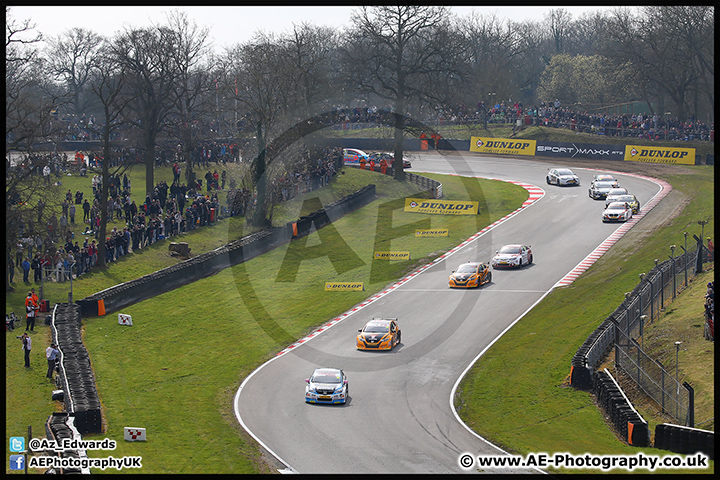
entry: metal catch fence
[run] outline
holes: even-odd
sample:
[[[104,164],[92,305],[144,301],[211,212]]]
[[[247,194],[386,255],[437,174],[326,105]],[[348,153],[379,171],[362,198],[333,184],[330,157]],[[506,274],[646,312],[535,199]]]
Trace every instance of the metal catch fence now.
[[[645,325],[658,319],[663,308],[676,297],[677,293],[686,287],[689,279],[696,275],[698,266],[698,255],[702,255],[701,262],[711,261],[704,245],[699,250],[696,243],[694,247],[677,256],[673,255],[667,260],[659,263],[645,275],[641,276],[641,281],[631,292],[627,293],[624,301],[596,330],[581,348],[573,361],[573,366],[582,366],[593,371],[597,369],[606,354],[615,346],[615,359],[616,367],[624,371],[637,383],[639,387],[659,404],[664,412],[680,424],[687,425],[692,417],[690,396],[688,389],[658,363],[645,354],[642,349],[643,338]]]

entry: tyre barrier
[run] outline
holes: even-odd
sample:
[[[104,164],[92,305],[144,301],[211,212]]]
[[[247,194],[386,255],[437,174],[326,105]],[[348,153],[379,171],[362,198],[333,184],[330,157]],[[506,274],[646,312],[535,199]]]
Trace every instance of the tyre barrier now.
[[[597,366],[597,361],[610,351],[613,346],[614,334],[612,321],[610,317],[601,323],[585,341],[577,351],[571,361],[571,365],[570,384],[575,388],[585,390],[590,390],[593,386],[593,374]],[[588,355],[592,352],[593,356]]]
[[[53,441],[58,444],[64,440],[81,440],[82,438],[79,432],[74,425],[74,417],[69,416],[67,412],[54,412],[48,419],[45,424],[46,438]],[[61,458],[74,457],[76,458],[87,457],[84,451],[74,450],[65,450],[57,453],[55,450],[45,451],[45,455],[58,456]],[[44,473],[77,474],[91,474],[89,468],[61,468],[59,472],[53,469],[48,470]]]
[[[354,210],[366,205],[375,199],[375,185],[369,185],[295,222],[288,222],[285,226],[271,228],[251,234],[221,247],[136,279],[117,285],[96,293],[76,302],[80,307],[80,312],[83,317],[97,316],[116,311],[130,305],[153,297],[212,275],[224,269],[254,258],[259,255],[291,241],[294,233],[298,236],[309,233],[313,225],[317,229]]]
[[[59,369],[60,385],[64,393],[63,398],[65,410],[69,416],[73,417],[74,426],[80,434],[95,433],[102,433],[102,421],[101,406],[88,353],[82,342],[80,319],[80,308],[77,304],[59,303],[54,306],[51,326],[53,340],[60,352]]]
[[[699,452],[704,454],[714,461],[714,432],[695,428],[672,424],[658,424],[655,429],[655,434],[654,447],[660,449],[683,454],[693,454]]]
[[[630,445],[642,447],[650,445],[649,427],[647,423],[632,406],[622,390],[610,373],[606,369],[595,372],[593,376],[593,393],[597,396],[598,402],[608,416],[622,438]]]

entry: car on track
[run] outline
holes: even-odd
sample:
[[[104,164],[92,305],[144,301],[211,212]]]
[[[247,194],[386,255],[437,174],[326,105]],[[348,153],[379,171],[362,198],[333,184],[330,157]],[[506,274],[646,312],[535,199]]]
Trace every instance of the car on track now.
[[[632,210],[633,214],[639,213],[640,203],[636,196],[632,194],[620,194],[616,195],[607,195],[605,207],[606,209],[610,203],[615,202],[621,202],[628,203]]]
[[[594,199],[605,199],[609,192],[614,188],[612,183],[608,181],[598,181],[596,180],[592,182],[590,187],[588,191],[589,196]]]
[[[606,205],[610,203],[612,202],[607,202],[607,199],[616,197],[620,195],[625,195],[629,193],[626,188],[620,187],[615,187],[610,190],[607,194],[605,200],[606,198]]]
[[[603,212],[602,219],[604,223],[609,222],[625,222],[632,218],[633,214],[632,209],[628,203],[624,202],[614,202],[609,204]]]
[[[489,283],[492,279],[492,273],[487,264],[479,262],[468,262],[460,265],[457,269],[453,270],[449,278],[449,288],[468,288],[479,287],[484,284]]]
[[[369,154],[361,150],[349,148],[343,149],[344,165],[360,165],[360,159],[364,158],[366,162],[369,160]]]
[[[342,404],[346,403],[349,393],[349,384],[346,376],[341,369],[333,368],[316,368],[310,377],[306,379],[305,398],[306,403],[331,404]]]
[[[384,158],[388,165],[388,167],[392,167],[394,162],[394,153],[386,152],[376,153],[370,154],[370,158],[374,159],[376,166],[380,166],[380,161]],[[410,161],[403,157],[403,168],[405,169],[412,168],[412,165]]]
[[[510,244],[502,247],[491,260],[491,266],[494,268],[508,267],[509,268],[521,268],[526,265],[529,265],[533,263],[533,255],[530,245]]]
[[[573,173],[570,169],[566,168],[551,168],[546,176],[546,180],[547,184],[554,184],[559,186],[568,185],[572,185],[579,186],[580,182],[579,177]]]
[[[613,184],[613,188],[615,188],[619,186],[619,184],[618,180],[613,177],[612,175],[608,174],[599,174],[593,176],[593,181],[605,181],[610,182]]]
[[[397,323],[397,318],[373,318],[365,324],[363,328],[358,330],[359,333],[356,339],[356,348],[360,350],[390,350],[401,342],[401,331]]]

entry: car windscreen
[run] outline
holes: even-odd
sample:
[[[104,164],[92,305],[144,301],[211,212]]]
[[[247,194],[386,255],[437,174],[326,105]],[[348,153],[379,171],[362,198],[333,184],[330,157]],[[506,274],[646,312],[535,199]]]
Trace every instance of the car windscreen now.
[[[625,210],[626,208],[624,204],[619,204],[613,203],[608,206],[608,210]]]
[[[557,173],[560,175],[574,175],[572,171],[565,169],[562,169],[557,171]]]
[[[463,264],[465,265],[461,265],[457,270],[456,273],[475,273],[477,269],[477,265]]]
[[[341,377],[339,373],[315,373],[312,377],[311,381],[314,383],[335,384],[341,383]]]
[[[519,254],[520,252],[520,247],[514,246],[503,246],[499,251],[500,254]]]
[[[369,322],[365,327],[362,332],[371,333],[385,333],[389,331],[390,323],[388,322]]]
[[[608,189],[613,188],[613,187],[612,183],[608,182],[595,182],[595,187],[597,188],[601,188]]]

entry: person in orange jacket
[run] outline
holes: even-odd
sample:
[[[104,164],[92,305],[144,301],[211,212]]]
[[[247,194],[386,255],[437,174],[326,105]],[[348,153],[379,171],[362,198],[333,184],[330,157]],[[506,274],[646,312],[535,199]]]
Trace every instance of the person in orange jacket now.
[[[380,170],[382,174],[386,174],[388,164],[385,158],[383,156],[380,161]]]
[[[369,162],[369,166],[371,171],[374,171],[375,167],[375,162],[373,158],[370,158]]]
[[[360,169],[364,170],[365,169],[366,161],[364,157],[361,157],[359,161],[360,165]]]
[[[40,307],[33,301],[31,292],[29,292],[25,301],[26,313],[26,331],[34,331],[36,311]]]

